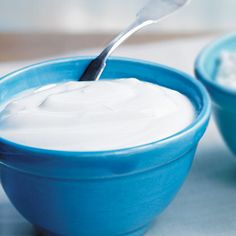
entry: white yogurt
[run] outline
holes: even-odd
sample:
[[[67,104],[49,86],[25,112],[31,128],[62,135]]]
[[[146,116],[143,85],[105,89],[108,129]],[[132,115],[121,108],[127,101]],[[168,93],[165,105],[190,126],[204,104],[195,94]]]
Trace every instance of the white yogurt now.
[[[4,107],[0,114],[0,136],[11,141],[21,144],[46,149],[72,151],[96,151],[126,148],[149,143],[163,139],[172,135],[187,127],[195,119],[195,110],[188,98],[176,91],[149,83],[140,81],[136,79],[119,79],[115,80],[111,80],[92,82],[69,82],[41,87],[32,91],[27,91],[10,102]]]
[[[226,52],[226,51],[222,53],[220,59],[220,66],[219,66],[217,75],[216,79],[218,83],[224,86],[231,88],[236,89],[236,52]]]

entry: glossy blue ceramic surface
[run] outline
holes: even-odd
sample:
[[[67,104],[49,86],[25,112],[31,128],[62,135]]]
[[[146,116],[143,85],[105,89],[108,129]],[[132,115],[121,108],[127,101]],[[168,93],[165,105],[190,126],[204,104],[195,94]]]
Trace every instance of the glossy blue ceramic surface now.
[[[67,152],[37,149],[32,147],[22,146],[0,138],[0,156],[2,185],[12,203],[25,218],[37,227],[42,229],[47,235],[82,236],[115,236],[128,235],[136,236],[143,235],[153,221],[167,206],[171,202],[183,183],[190,169],[198,143],[204,133],[208,123],[210,112],[210,105],[209,98],[204,88],[199,82],[180,72],[157,64],[136,60],[120,58],[111,58],[101,79],[111,78],[132,77],[173,88],[187,95],[191,100],[196,108],[197,115],[195,121],[183,131],[168,138],[160,141],[132,148],[111,151],[89,152]],[[71,58],[66,59],[50,61],[28,67],[8,75],[0,80],[0,104],[5,102],[18,93],[30,88],[52,83],[78,79],[92,58]]]
[[[197,78],[205,85],[209,92],[212,98],[214,111],[215,116],[217,124],[225,141],[233,153],[236,154],[236,90],[224,87],[216,82],[216,76],[218,68],[220,62],[219,58],[222,51],[236,51],[236,34],[231,34],[216,41],[211,44],[204,49],[199,56],[196,62],[195,70]]]

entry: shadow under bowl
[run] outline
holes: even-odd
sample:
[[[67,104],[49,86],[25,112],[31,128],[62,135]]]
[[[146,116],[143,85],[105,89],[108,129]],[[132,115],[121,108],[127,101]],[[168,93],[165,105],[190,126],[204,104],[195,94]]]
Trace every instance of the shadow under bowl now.
[[[170,203],[182,185],[190,169],[198,143],[205,131],[209,120],[210,110],[210,102],[206,91],[200,82],[183,73],[167,67],[148,62],[131,59],[113,58],[108,61],[106,69],[101,79],[111,79],[132,77],[158,84],[177,90],[189,97],[196,109],[196,119],[187,128],[176,134],[160,141],[136,147],[118,150],[91,152],[73,152],[46,150],[17,144],[0,138],[0,145],[1,178],[3,187],[11,202],[25,218],[48,235],[81,236],[108,236],[130,235],[134,236],[143,235],[151,223]],[[0,80],[0,105],[22,91],[47,84],[78,79],[92,58],[83,57],[55,60],[42,63],[25,68],[6,76]]]
[[[213,102],[213,108],[216,122],[219,129],[226,143],[232,152],[236,155],[236,90],[229,88],[217,83],[216,79],[217,73],[220,63],[220,56],[223,51],[236,52],[236,34],[232,34],[221,38],[215,41],[209,45],[201,52],[196,61],[195,68],[195,72],[196,76],[205,86],[209,92]]]

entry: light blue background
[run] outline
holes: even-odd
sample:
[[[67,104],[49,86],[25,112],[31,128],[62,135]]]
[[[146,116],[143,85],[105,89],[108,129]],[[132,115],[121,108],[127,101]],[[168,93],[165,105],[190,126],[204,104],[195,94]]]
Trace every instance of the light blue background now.
[[[119,0],[121,1],[113,0],[49,0],[0,0],[0,31],[17,32],[27,31],[52,32],[52,31],[73,33],[78,32],[112,32],[123,29],[134,17],[137,10],[148,0]],[[236,0],[192,0],[191,4],[179,12],[174,16],[168,19],[159,25],[156,25],[149,28],[148,31],[186,32],[226,30],[235,29],[236,13],[235,15],[236,4]]]

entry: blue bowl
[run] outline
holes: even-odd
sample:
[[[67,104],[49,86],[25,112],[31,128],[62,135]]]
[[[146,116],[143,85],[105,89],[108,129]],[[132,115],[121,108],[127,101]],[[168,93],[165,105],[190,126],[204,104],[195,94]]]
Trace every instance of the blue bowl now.
[[[210,112],[210,103],[207,93],[202,85],[185,74],[170,68],[152,63],[130,59],[112,58],[108,63],[102,79],[110,78],[133,77],[172,88],[179,91],[189,97],[196,108],[197,116],[193,123],[181,132],[160,141],[126,149],[94,152],[76,152],[45,150],[17,144],[0,138],[0,156],[2,185],[11,202],[25,218],[47,235],[82,236],[100,236],[143,235],[156,216],[162,212],[172,200],[182,185],[190,169],[198,143],[204,133],[208,123]],[[78,79],[92,58],[71,58],[45,62],[25,68],[6,76],[0,80],[0,104],[5,102],[24,90],[52,83]]]
[[[225,37],[221,38],[207,46],[200,54],[197,59],[195,67],[195,73],[198,79],[205,85],[209,92],[211,96],[213,103],[213,108],[216,121],[219,129],[225,141],[233,153],[236,154],[236,90],[231,89],[219,84],[215,80],[220,61],[219,62],[220,54],[224,51],[236,51],[236,34],[232,34]]]

